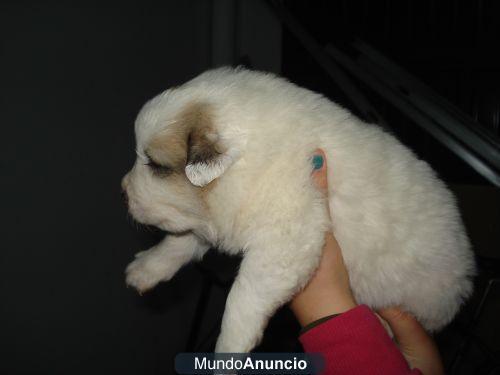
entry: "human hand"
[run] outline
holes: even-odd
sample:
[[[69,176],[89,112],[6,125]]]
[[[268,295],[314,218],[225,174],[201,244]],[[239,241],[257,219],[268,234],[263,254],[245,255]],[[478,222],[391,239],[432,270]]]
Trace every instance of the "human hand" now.
[[[416,319],[411,315],[396,307],[379,310],[378,313],[389,325],[393,333],[400,350],[406,359],[411,368],[418,368],[424,375],[440,375],[445,373],[440,355],[436,345],[432,339]]]
[[[306,287],[294,297],[290,306],[301,325],[305,326],[324,317],[345,312],[353,308],[357,305],[350,287],[348,273],[343,260],[340,247],[332,233],[326,232],[322,258],[316,272]],[[442,362],[437,348],[434,342],[417,320],[409,314],[395,307],[390,307],[377,312],[390,327],[401,352],[406,359],[411,368],[417,368],[424,374],[438,375],[444,373]],[[317,188],[327,197],[327,167],[325,153],[321,150],[316,150],[314,160],[315,168],[312,177]]]
[[[290,305],[290,306],[301,326],[305,326],[317,320],[330,315],[343,313],[357,306],[350,287],[348,273],[344,263],[340,247],[332,233],[330,231],[325,234],[325,240],[322,257],[320,264],[316,272],[305,288],[295,296]],[[327,167],[325,153],[319,149],[315,151],[313,162],[315,166],[312,177],[317,188],[325,194],[327,200]]]

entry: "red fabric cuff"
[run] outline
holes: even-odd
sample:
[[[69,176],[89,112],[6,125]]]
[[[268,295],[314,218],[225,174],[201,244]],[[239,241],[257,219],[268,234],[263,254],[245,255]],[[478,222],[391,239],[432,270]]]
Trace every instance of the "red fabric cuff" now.
[[[299,338],[306,352],[322,353],[325,360],[325,374],[378,374],[382,375],[420,374],[420,370],[411,371],[403,356],[374,313],[365,305],[360,305],[305,332]]]

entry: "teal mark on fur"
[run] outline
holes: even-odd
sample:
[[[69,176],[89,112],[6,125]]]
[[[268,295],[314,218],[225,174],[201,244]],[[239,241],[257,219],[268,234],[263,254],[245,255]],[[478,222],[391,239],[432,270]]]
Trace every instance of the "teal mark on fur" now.
[[[312,161],[314,168],[314,170],[320,170],[323,165],[323,156],[321,155],[314,155]]]

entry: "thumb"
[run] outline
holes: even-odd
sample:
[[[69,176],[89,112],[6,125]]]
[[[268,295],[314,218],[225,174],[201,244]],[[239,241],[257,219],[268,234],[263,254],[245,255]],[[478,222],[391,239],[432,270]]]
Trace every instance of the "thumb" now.
[[[377,311],[382,317],[391,327],[391,329],[400,346],[407,346],[411,347],[416,342],[425,341],[430,338],[418,321],[410,314],[398,308],[392,307]]]
[[[325,193],[327,192],[328,185],[327,176],[327,166],[325,152],[321,149],[316,149],[313,155],[312,162],[314,168],[312,174],[313,179],[316,186],[319,190]]]
[[[444,372],[438,349],[435,343],[418,321],[410,314],[398,308],[392,307],[378,311],[379,315],[388,323],[403,354],[412,368],[418,368],[425,374],[443,374]]]

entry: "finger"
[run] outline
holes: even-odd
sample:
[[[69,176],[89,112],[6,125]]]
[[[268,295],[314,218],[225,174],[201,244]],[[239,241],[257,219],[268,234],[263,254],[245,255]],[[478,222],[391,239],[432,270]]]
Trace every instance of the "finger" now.
[[[314,152],[312,160],[314,169],[312,173],[313,179],[317,188],[326,193],[328,187],[327,174],[327,168],[326,157],[324,151],[320,149],[318,149]]]
[[[388,323],[403,354],[412,368],[418,368],[425,374],[437,374],[442,375],[444,371],[438,348],[432,339],[416,319],[411,315],[398,308],[388,308],[378,312]]]
[[[396,339],[401,346],[407,347],[411,347],[423,341],[427,342],[427,341],[431,340],[427,333],[417,320],[410,314],[396,307],[391,307],[378,311],[379,315],[390,325]]]

